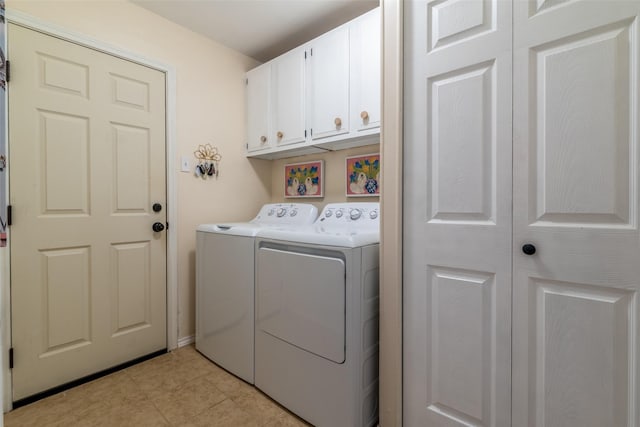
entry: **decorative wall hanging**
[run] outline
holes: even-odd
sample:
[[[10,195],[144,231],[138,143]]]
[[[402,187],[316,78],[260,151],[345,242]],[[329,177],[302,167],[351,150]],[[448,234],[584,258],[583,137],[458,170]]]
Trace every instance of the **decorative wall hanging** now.
[[[379,182],[381,167],[379,153],[370,154],[348,157],[346,159],[346,196],[350,197],[379,196],[380,192],[380,180]]]
[[[193,153],[199,163],[195,167],[195,175],[205,179],[214,176],[217,178],[219,174],[219,164],[222,157],[219,153],[217,147],[213,147],[209,144],[203,145],[199,145],[197,150]]]
[[[292,164],[286,164],[284,167],[284,193],[286,198],[299,197],[323,197],[323,160]]]

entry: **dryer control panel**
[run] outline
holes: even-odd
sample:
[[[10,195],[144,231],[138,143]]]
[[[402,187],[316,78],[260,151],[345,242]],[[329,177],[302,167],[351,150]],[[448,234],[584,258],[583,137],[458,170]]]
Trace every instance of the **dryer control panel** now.
[[[352,203],[333,203],[326,205],[318,219],[316,220],[316,224],[322,224],[324,227],[333,225],[338,226],[350,225],[354,227],[365,229],[371,229],[378,228],[380,215],[379,208],[379,203],[373,202],[354,202]]]

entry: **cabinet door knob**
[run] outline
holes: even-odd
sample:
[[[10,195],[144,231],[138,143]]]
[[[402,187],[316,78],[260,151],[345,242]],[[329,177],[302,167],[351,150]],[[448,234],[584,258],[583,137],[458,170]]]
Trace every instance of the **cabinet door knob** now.
[[[534,255],[536,252],[536,247],[532,244],[527,243],[522,246],[522,250],[524,254],[529,255]]]
[[[334,122],[336,126],[336,127],[340,127],[342,124],[342,122],[340,118],[338,117],[339,118],[335,118]]]
[[[261,143],[264,144],[267,140],[266,136],[261,136],[260,139]]]
[[[277,133],[277,137],[278,139],[282,139],[283,137],[283,132],[279,131]]]
[[[364,121],[368,119],[369,117],[369,115],[367,111],[362,111],[360,115],[361,119]]]

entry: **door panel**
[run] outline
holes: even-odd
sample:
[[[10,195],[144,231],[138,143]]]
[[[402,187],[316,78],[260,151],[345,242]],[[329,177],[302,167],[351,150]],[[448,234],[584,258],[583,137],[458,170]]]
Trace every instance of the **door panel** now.
[[[495,295],[495,275],[486,273],[445,268],[429,268],[427,287],[427,310],[431,313],[430,330],[426,331],[429,360],[427,367],[427,401],[431,402],[427,410],[440,416],[432,418],[472,424],[481,424],[487,413],[491,413],[491,383],[490,376],[493,369],[491,361],[492,319],[495,308],[493,303]]]
[[[77,45],[14,25],[9,25],[9,46],[15,73],[10,84],[9,131],[11,154],[11,200],[15,213],[12,235],[12,342],[15,352],[13,375],[13,400],[19,399],[153,352],[166,348],[166,237],[164,233],[152,233],[153,222],[166,222],[165,210],[155,214],[150,208],[154,201],[166,206],[165,159],[165,82],[163,73]]]
[[[113,278],[111,302],[112,312],[112,334],[117,335],[151,326],[150,287],[150,247],[149,242],[135,242],[137,243],[111,244],[111,277]]]
[[[640,366],[640,326],[637,308],[640,301],[640,254],[638,226],[638,112],[639,82],[638,65],[640,4],[632,1],[514,2],[514,81],[523,83],[514,86],[514,175],[513,426],[628,426],[640,424],[640,406],[637,401]],[[527,256],[520,249],[526,242],[536,245],[536,254]]]
[[[428,220],[449,222],[470,221],[482,221],[495,224],[495,191],[493,171],[495,145],[493,140],[492,123],[495,118],[492,109],[493,96],[492,89],[496,84],[496,63],[491,61],[429,78],[426,97],[430,103],[430,137],[427,147],[429,179],[430,184],[427,194],[427,203],[430,207]]]
[[[41,263],[44,279],[42,289],[42,298],[46,303],[44,318],[44,344],[42,351],[43,357],[71,348],[76,348],[90,343],[92,339],[90,327],[90,303],[89,274],[91,257],[89,247],[46,250],[40,252]]]
[[[491,1],[436,1],[405,2],[405,110],[410,113],[405,115],[404,212],[404,336],[403,421],[406,426],[502,426],[510,423],[510,401],[511,223],[511,2]]]
[[[89,214],[89,176],[90,172],[89,157],[89,119],[55,112],[39,111],[39,123],[41,131],[40,152],[43,154],[40,159],[41,180],[40,185],[42,189],[42,199],[40,203],[42,215],[67,215],[73,213],[83,215]]]
[[[111,129],[114,160],[112,168],[112,173],[115,178],[113,185],[114,191],[114,200],[113,213],[124,214],[139,213],[148,214],[151,203],[148,184],[147,180],[151,158],[151,145],[149,129],[140,128],[127,125],[111,123]],[[136,159],[137,163],[130,160]]]

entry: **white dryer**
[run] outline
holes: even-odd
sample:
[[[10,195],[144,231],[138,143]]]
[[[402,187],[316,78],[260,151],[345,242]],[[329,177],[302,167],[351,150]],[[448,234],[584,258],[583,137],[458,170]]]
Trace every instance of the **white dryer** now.
[[[196,238],[196,349],[208,358],[235,375],[252,384],[254,380],[254,246],[256,233],[265,227],[280,225],[286,225],[291,227],[311,224],[317,218],[317,208],[309,204],[268,204],[263,206],[256,217],[248,223],[204,224],[197,227]]]
[[[338,203],[327,205],[313,226],[289,230],[276,227],[259,231],[256,240],[256,319],[255,342],[255,385],[291,411],[318,427],[355,427],[376,425],[378,417],[378,407],[379,229],[379,203]]]

